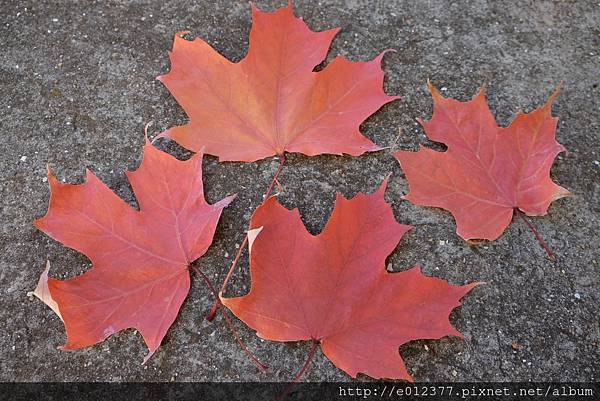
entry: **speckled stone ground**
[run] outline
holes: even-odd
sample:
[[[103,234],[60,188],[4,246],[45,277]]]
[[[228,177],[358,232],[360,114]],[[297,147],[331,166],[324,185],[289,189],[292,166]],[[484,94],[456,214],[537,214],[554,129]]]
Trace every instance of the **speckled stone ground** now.
[[[551,263],[524,224],[516,219],[498,241],[470,246],[456,236],[451,214],[435,209],[418,207],[400,199],[407,190],[407,181],[388,150],[356,158],[291,155],[281,177],[285,190],[281,198],[286,206],[299,208],[310,231],[319,232],[331,211],[336,190],[350,197],[359,191],[372,192],[389,172],[393,173],[387,194],[399,222],[415,225],[388,260],[396,271],[421,263],[425,272],[459,285],[474,280],[489,282],[470,293],[450,318],[465,337],[409,343],[399,350],[417,381],[598,380],[600,368],[599,297],[600,156],[598,147],[600,76],[600,5],[590,1],[427,1],[297,1],[296,12],[315,30],[342,26],[330,52],[358,60],[370,59],[387,47],[398,51],[385,56],[386,91],[404,98],[386,106],[363,125],[363,132],[377,143],[395,149],[415,149],[426,140],[414,117],[429,118],[432,104],[424,83],[429,78],[446,94],[466,101],[483,85],[487,85],[490,104],[500,123],[506,125],[519,109],[527,111],[542,104],[560,80],[566,83],[553,111],[560,119],[557,138],[569,151],[559,156],[551,173],[555,180],[572,191],[574,196],[554,202],[547,217],[531,219],[558,257]],[[66,182],[81,182],[86,166],[129,202],[135,201],[122,171],[138,166],[145,122],[154,121],[153,133],[186,121],[185,114],[155,77],[169,70],[167,52],[177,31],[190,30],[233,61],[246,54],[251,9],[245,1],[52,1],[3,0],[0,9],[2,48],[0,55],[1,198],[0,251],[1,313],[0,338],[0,379],[5,380],[265,381],[289,379],[304,359],[310,345],[263,342],[241,324],[236,325],[253,350],[272,367],[267,376],[258,372],[234,343],[220,318],[211,324],[202,319],[211,302],[210,293],[196,276],[189,296],[161,348],[145,366],[140,365],[145,351],[140,337],[129,329],[89,349],[63,353],[55,348],[65,340],[62,323],[42,302],[27,298],[48,258],[52,264],[52,275],[65,278],[89,268],[89,260],[35,230],[30,221],[45,213],[49,194],[45,177],[46,162]],[[216,282],[222,279],[250,215],[278,164],[273,158],[252,164],[219,163],[207,156],[204,169],[207,196],[210,202],[236,192],[239,198],[224,213],[211,250],[197,262]],[[350,379],[319,352],[305,379],[317,381]],[[228,293],[238,295],[248,290],[246,258]],[[258,1],[258,7],[268,11],[282,5],[282,1]],[[164,148],[183,158],[187,154],[177,146],[161,143]]]

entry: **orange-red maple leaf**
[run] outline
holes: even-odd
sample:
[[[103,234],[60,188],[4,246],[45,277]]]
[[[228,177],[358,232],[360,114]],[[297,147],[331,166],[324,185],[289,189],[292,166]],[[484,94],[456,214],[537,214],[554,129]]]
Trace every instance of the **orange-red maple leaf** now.
[[[160,135],[173,139],[186,148],[196,151],[205,146],[206,153],[218,156],[221,161],[253,161],[286,152],[298,152],[311,156],[325,153],[357,155],[381,149],[360,133],[359,125],[384,104],[397,98],[385,94],[383,90],[383,72],[380,65],[383,53],[370,62],[352,62],[339,55],[319,73],[312,70],[326,57],[331,42],[339,28],[313,33],[301,19],[294,17],[291,4],[272,13],[263,13],[252,4],[253,25],[250,34],[248,55],[238,63],[232,63],[199,38],[189,42],[176,35],[170,57],[172,66],[169,73],[159,77],[191,119],[187,125],[171,128]]]
[[[568,191],[554,183],[549,176],[550,169],[557,154],[565,150],[554,138],[558,119],[551,116],[551,107],[558,90],[550,96],[545,105],[527,114],[519,113],[507,128],[499,127],[487,104],[483,88],[471,101],[463,102],[445,98],[430,84],[430,89],[434,102],[432,119],[427,122],[419,120],[431,140],[445,144],[448,149],[444,152],[437,152],[424,147],[417,152],[400,151],[395,154],[408,180],[410,191],[404,198],[416,204],[443,208],[450,211],[456,220],[458,235],[465,239],[484,239],[493,240],[499,237],[511,221],[515,208],[531,216],[545,215],[552,201],[568,195]]]
[[[54,301],[65,324],[68,339],[63,349],[76,349],[98,343],[114,333],[127,328],[137,328],[142,335],[149,350],[146,360],[155,352],[178,313],[179,309],[189,290],[190,281],[187,265],[204,254],[211,243],[222,209],[231,202],[232,196],[211,205],[205,201],[203,193],[202,168],[202,154],[197,154],[186,161],[181,161],[155,148],[147,142],[142,163],[136,171],[126,173],[136,196],[140,211],[133,209],[113,192],[88,170],[86,182],[80,185],[62,184],[49,171],[48,176],[51,192],[50,204],[46,215],[34,223],[39,229],[65,245],[85,254],[93,264],[90,270],[79,276],[63,281],[48,278],[43,274],[38,289],[48,289],[52,299],[43,300],[52,306],[49,301]]]
[[[262,338],[277,341],[311,340],[320,342],[322,351],[335,365],[354,377],[360,372],[375,378],[390,378],[411,379],[397,350],[401,345],[415,339],[436,339],[448,335],[461,335],[448,321],[449,313],[460,304],[459,300],[476,284],[453,286],[441,279],[424,276],[417,265],[405,272],[387,273],[384,260],[392,252],[403,235],[412,227],[396,223],[391,207],[384,200],[385,182],[377,193],[369,195],[360,194],[349,201],[338,194],[332,216],[321,234],[314,236],[306,231],[297,209],[290,211],[281,206],[273,196],[256,210],[251,220],[250,240],[256,235],[250,248],[251,291],[245,296],[233,298],[222,298],[223,303]]]

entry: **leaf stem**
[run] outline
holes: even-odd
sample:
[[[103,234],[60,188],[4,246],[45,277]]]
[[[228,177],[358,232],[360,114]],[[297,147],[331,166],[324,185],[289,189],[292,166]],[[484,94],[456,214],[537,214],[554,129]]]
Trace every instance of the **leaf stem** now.
[[[278,168],[265,193],[263,196],[263,201],[267,199],[271,193],[273,187],[277,181],[278,177],[281,172],[285,162],[285,155],[283,152],[279,157],[279,164]]]
[[[521,212],[518,208],[514,208],[518,216],[522,219],[532,232],[540,245],[546,252],[549,258],[554,261],[556,259],[555,255],[550,248],[546,243],[541,237],[531,223],[525,217],[523,212]]]
[[[317,348],[319,344],[319,341],[315,339],[312,339],[312,344],[306,359],[302,367],[298,371],[290,383],[283,391],[278,397],[277,401],[282,401],[304,374],[311,362],[316,352]]]
[[[242,254],[246,247],[248,240],[247,235],[244,235],[244,239],[237,252],[235,257],[223,282],[220,289],[219,294],[223,294],[237,266],[237,264]],[[266,191],[263,196],[263,202],[269,197],[276,182],[279,186],[278,177],[281,172],[285,162],[285,154],[281,154],[279,157],[279,164],[278,168],[269,185]],[[209,322],[213,320],[218,306],[216,301],[215,301],[209,313],[207,314],[206,318]]]
[[[234,272],[238,262],[247,244],[248,240],[247,234],[246,236],[245,234],[244,239],[237,252],[235,257],[225,278],[221,286],[220,294],[222,294],[230,279]],[[215,301],[210,311],[206,316],[206,320],[212,321],[216,312],[217,306],[217,301]]]
[[[262,363],[248,348],[237,332],[219,297],[219,296],[211,282],[204,272],[203,272],[195,266],[190,266],[194,271],[202,277],[208,287],[215,298],[215,302],[218,308],[221,312],[226,324],[231,332],[233,336],[241,348],[247,355],[257,368],[263,372],[266,372],[267,366]]]

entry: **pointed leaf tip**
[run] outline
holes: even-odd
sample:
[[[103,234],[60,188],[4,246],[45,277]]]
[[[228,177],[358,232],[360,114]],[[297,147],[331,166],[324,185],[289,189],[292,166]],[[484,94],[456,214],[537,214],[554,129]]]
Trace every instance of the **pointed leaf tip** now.
[[[428,89],[435,103],[436,102],[443,99],[445,98],[440,94],[440,93],[437,88],[433,85],[431,81],[428,78],[427,83]]]
[[[479,89],[478,93],[474,96],[474,99],[481,98],[483,98],[484,101],[486,101],[486,89],[487,91],[485,84],[483,84]]]
[[[560,81],[559,83],[547,100],[543,107],[549,110],[560,93],[564,85],[564,81]]]
[[[373,61],[376,61],[380,63],[381,64],[383,60],[383,59],[387,53],[397,53],[397,50],[390,48],[386,49],[385,49],[374,58]]]
[[[141,364],[142,366],[146,364],[150,358],[154,355],[157,349],[157,347],[153,347],[153,349],[151,350],[149,349],[148,353],[145,355]]]

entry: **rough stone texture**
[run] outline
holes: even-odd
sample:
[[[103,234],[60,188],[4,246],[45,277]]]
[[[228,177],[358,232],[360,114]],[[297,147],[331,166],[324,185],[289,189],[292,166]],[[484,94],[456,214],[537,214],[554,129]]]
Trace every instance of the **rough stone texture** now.
[[[471,246],[457,237],[451,214],[437,209],[418,207],[400,199],[408,191],[404,176],[388,150],[357,158],[290,155],[281,177],[285,191],[280,197],[286,206],[299,208],[310,231],[319,232],[332,210],[335,191],[351,196],[360,191],[373,192],[387,173],[393,173],[387,195],[400,222],[415,226],[388,260],[395,270],[405,269],[419,261],[426,273],[460,284],[475,280],[489,283],[473,290],[450,318],[465,337],[413,342],[399,349],[416,381],[517,380],[599,380],[600,369],[599,298],[600,155],[598,149],[600,6],[594,2],[526,1],[320,1],[297,1],[296,12],[315,30],[343,26],[332,47],[331,55],[342,54],[354,60],[369,60],[386,47],[398,51],[385,56],[386,91],[404,98],[386,106],[363,125],[363,132],[377,143],[395,149],[415,149],[426,140],[414,117],[430,118],[432,104],[425,85],[428,77],[446,94],[466,101],[483,85],[487,85],[489,102],[501,125],[507,124],[519,109],[528,111],[542,104],[561,79],[566,84],[553,109],[559,118],[558,139],[570,151],[558,157],[551,174],[557,182],[571,190],[574,196],[555,202],[546,217],[530,219],[558,256],[552,263],[522,221],[515,220],[498,241]],[[195,277],[188,299],[158,352],[145,366],[140,365],[145,351],[141,338],[129,329],[92,348],[70,352],[55,349],[65,340],[61,321],[42,303],[26,296],[49,258],[54,277],[68,278],[89,268],[89,260],[35,230],[30,221],[45,214],[49,193],[44,176],[47,162],[65,182],[81,182],[87,166],[123,198],[136,202],[122,171],[138,167],[144,123],[153,120],[152,134],[187,120],[185,114],[155,77],[169,70],[168,51],[176,31],[190,30],[232,60],[239,60],[246,52],[251,10],[246,2],[144,1],[43,1],[3,0],[0,11],[2,46],[0,61],[2,147],[0,165],[2,207],[0,265],[2,308],[0,373],[2,380],[118,380],[159,381],[288,380],[305,358],[309,343],[264,343],[238,321],[237,326],[251,348],[272,367],[266,376],[257,371],[235,344],[220,318],[211,324],[202,319],[212,300],[202,281]],[[211,250],[197,262],[216,283],[222,280],[252,212],[279,163],[271,158],[257,163],[219,163],[207,156],[204,169],[207,198],[212,201],[237,192],[238,198],[224,213]],[[304,379],[321,381],[350,379],[319,353]],[[245,257],[228,294],[241,294],[248,290],[247,263]],[[282,1],[258,1],[258,6],[267,11],[282,5]],[[177,146],[164,143],[160,145],[183,158],[187,154]]]

